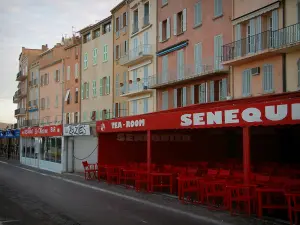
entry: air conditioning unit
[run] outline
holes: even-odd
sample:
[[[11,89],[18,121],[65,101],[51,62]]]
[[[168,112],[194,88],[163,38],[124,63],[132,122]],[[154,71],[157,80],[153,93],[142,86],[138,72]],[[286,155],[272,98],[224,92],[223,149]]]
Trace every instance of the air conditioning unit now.
[[[253,76],[261,74],[260,73],[260,67],[254,67],[256,68],[251,68],[251,75]]]

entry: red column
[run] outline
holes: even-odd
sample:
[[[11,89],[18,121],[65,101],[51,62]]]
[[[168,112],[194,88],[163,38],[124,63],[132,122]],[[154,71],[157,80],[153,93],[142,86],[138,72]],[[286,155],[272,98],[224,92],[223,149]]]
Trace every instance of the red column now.
[[[250,163],[250,140],[249,127],[243,127],[243,161],[244,177],[244,181],[246,184],[250,182],[250,176],[251,170]]]
[[[151,132],[149,129],[147,132],[147,169],[148,173],[151,172],[151,141],[152,139]]]
[[[98,135],[98,150],[97,148],[98,154],[98,160],[97,158],[98,162],[98,179],[100,182],[100,143],[101,145],[100,136],[102,135]]]

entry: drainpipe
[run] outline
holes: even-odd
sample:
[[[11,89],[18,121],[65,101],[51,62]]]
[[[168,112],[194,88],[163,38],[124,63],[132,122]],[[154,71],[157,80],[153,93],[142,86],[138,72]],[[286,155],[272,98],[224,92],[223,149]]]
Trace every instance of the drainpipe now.
[[[282,78],[283,92],[287,92],[287,85],[286,76],[287,78],[286,73],[286,53],[283,53],[282,56]],[[282,0],[283,20],[282,18],[283,28],[287,27],[286,26],[286,18],[285,20],[286,13],[285,0]]]
[[[65,78],[64,73],[64,64],[65,62],[63,58],[62,61],[62,84],[61,82],[62,86],[62,98],[61,96],[62,102],[62,128],[64,125],[64,76]],[[64,157],[66,165],[65,170],[65,172],[67,172],[68,160],[68,152],[66,148],[65,150],[65,146],[67,146],[67,144],[65,144],[65,140],[63,140],[63,148],[66,155]],[[64,136],[62,136],[62,139],[64,139]],[[64,161],[62,158],[62,162]]]

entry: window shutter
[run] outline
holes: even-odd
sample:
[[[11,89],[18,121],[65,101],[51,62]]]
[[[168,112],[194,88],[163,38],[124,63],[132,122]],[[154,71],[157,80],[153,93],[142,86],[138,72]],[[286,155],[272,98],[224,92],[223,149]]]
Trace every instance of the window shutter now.
[[[89,98],[89,82],[87,82],[86,85],[86,98]]]
[[[180,52],[180,77],[181,79],[184,78],[184,52],[182,49]]]
[[[185,87],[183,87],[182,90],[182,99],[183,97],[182,101],[182,105],[183,107],[187,105],[187,95],[186,94],[187,90],[186,92],[187,88]]]
[[[298,75],[298,85],[297,86],[299,91],[300,87],[300,60],[297,61]],[[300,3],[297,4],[299,7]]]
[[[99,95],[102,96],[103,96],[103,80],[101,77],[100,81],[99,90]]]
[[[203,83],[199,85],[199,99],[200,103],[205,103],[206,101],[206,92],[205,88],[206,90],[205,85],[206,87],[205,83]]]
[[[235,39],[236,47],[235,45],[236,53],[237,57],[240,57],[241,55],[241,24],[237,24],[235,27]]]
[[[194,58],[195,70],[195,74],[199,74],[200,73],[199,70],[198,63],[199,59],[198,50],[199,52],[198,48],[199,50],[199,44],[195,44],[194,47]]]
[[[121,45],[120,43],[118,50],[118,58],[121,58]]]
[[[101,121],[102,119],[103,121],[103,110],[100,110],[99,114],[100,113],[99,117]]]
[[[77,112],[78,118],[77,119],[77,123],[80,123],[81,121],[80,112]]]
[[[173,25],[173,33],[176,37],[177,33],[177,14],[174,14],[173,17],[174,20]]]
[[[181,73],[180,75],[180,68],[181,70],[180,65],[180,51],[177,51],[177,79],[181,79],[180,78]]]
[[[162,80],[163,84],[165,81],[166,83],[168,79],[167,75],[168,77],[168,55],[164,55],[166,56],[163,56],[162,61],[162,65],[163,63],[162,68],[163,66],[162,71]]]
[[[168,108],[168,91],[164,91],[163,93],[162,91],[162,110],[167,110]]]
[[[209,84],[210,82],[210,87],[209,92],[210,90],[210,102],[214,102],[214,81],[210,81]]]
[[[221,80],[221,100],[225,100],[227,96],[227,79],[225,78]]]
[[[171,28],[170,27],[170,18],[167,18],[166,34],[166,38],[169,39],[170,37]]]
[[[268,64],[265,64],[263,70],[264,68],[263,81],[263,86],[264,92],[272,92],[273,90],[273,66]]]
[[[75,79],[78,78],[78,63],[76,63],[75,66]]]
[[[246,97],[250,95],[251,91],[251,71],[252,70],[248,69],[244,71],[243,71],[242,88],[242,93],[244,97]]]
[[[128,26],[128,13],[126,11],[126,26]]]
[[[214,69],[217,70],[218,66],[218,62],[217,58],[218,48],[217,50],[218,46],[218,36],[214,36]]]
[[[110,77],[109,75],[106,79],[106,94],[109,95],[110,93]]]
[[[148,102],[149,98],[144,98],[143,102],[144,106],[144,111],[143,109],[144,113],[148,113]]]
[[[65,124],[66,124],[66,117],[67,117],[66,113],[63,113],[63,119],[62,123]],[[57,119],[58,118],[54,119],[57,120]],[[57,121],[56,120],[56,122],[57,122]]]
[[[159,42],[162,42],[162,22],[159,22]]]
[[[84,97],[84,84],[82,82],[81,87],[81,98],[83,101]]]
[[[124,15],[121,15],[119,20],[120,22],[119,28],[122,29],[124,27],[123,16]]]
[[[174,94],[173,99],[174,97],[173,101],[174,100],[173,102],[174,108],[177,108],[177,89],[174,89]]]
[[[183,31],[186,31],[187,29],[187,11],[186,7],[183,11]]]
[[[272,34],[272,44],[273,46],[271,47],[277,47],[279,43],[278,42],[279,35],[278,28],[279,28],[278,25],[278,20],[279,22],[278,15],[278,10],[274,10],[273,12],[272,10],[272,32],[271,30]]]
[[[261,16],[258,16],[256,19],[256,33],[257,39],[256,37],[257,43],[257,50],[260,50],[258,51],[262,50],[262,33],[261,35],[262,29],[262,20]]]
[[[114,102],[113,104],[113,110],[112,108],[113,112],[112,111],[113,118],[116,118],[116,106]]]
[[[190,91],[191,97],[190,95],[191,99],[191,104],[194,104],[195,103],[194,98],[194,87],[195,89],[194,85],[191,85],[190,87]]]

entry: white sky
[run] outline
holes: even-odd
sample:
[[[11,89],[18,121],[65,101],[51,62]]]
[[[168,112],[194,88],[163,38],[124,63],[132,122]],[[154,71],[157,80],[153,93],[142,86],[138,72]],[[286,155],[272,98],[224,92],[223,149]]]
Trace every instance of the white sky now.
[[[77,30],[101,20],[110,15],[110,10],[122,0],[30,0],[9,0],[7,1],[1,1],[0,8],[0,99],[0,122],[6,122],[10,123],[15,122],[14,115],[14,109],[16,109],[16,104],[13,104],[12,99],[14,94],[17,89],[16,75],[18,71],[18,59],[22,46],[29,48],[41,48],[41,45],[46,44],[51,47],[56,43],[61,41],[61,37],[66,34],[71,37],[72,31],[72,25]]]

